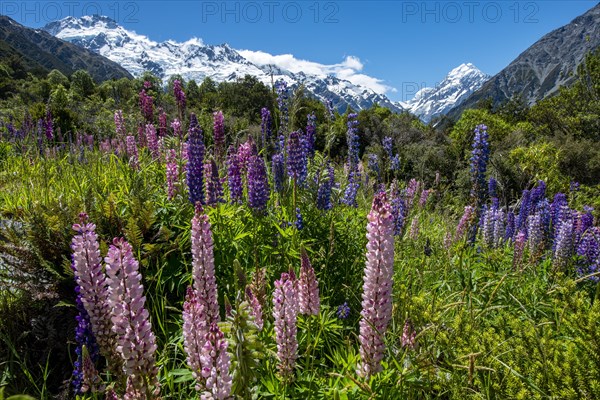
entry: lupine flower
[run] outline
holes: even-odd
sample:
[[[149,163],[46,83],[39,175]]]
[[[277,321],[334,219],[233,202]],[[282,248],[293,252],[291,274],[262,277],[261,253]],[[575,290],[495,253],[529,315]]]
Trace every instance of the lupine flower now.
[[[574,237],[574,225],[572,219],[566,219],[560,223],[557,236],[555,238],[554,265],[558,267],[562,267],[566,266],[573,254],[574,246],[573,235]]]
[[[357,164],[358,166],[359,156],[359,139],[357,125],[358,127],[358,114],[352,113],[348,115],[347,127],[348,127],[347,135],[348,157],[348,162],[350,173]]]
[[[296,210],[296,220],[294,223],[295,226],[297,230],[302,230],[304,226],[303,225],[303,218],[301,213],[300,208],[297,207]]]
[[[361,360],[357,372],[360,376],[367,377],[371,376],[382,370],[381,363],[385,351],[384,336],[392,315],[392,285],[394,257],[394,223],[390,205],[387,201],[386,194],[382,192],[375,196],[371,210],[368,216],[367,235],[368,243],[362,299],[362,307],[360,325],[360,356]]]
[[[239,164],[238,155],[234,147],[230,146],[228,150],[227,161],[227,173],[228,185],[230,196],[230,201],[233,203],[238,203],[242,201],[243,193],[243,189],[242,174],[241,169]]]
[[[171,123],[171,127],[173,130],[174,137],[181,138],[183,134],[181,123],[179,119],[174,119]]]
[[[270,196],[270,191],[263,158],[258,156],[254,156],[250,158],[248,172],[248,205],[254,210],[261,212],[265,210]]]
[[[89,392],[94,393],[100,390],[101,379],[95,366],[95,362],[90,354],[85,344],[81,348],[81,387],[80,393],[84,393]],[[96,356],[97,359],[97,353]]]
[[[320,310],[320,302],[318,282],[317,281],[314,270],[309,260],[308,255],[304,249],[301,250],[301,264],[300,275],[298,283],[298,292],[299,312],[304,315],[318,315]]]
[[[416,336],[416,332],[413,328],[411,322],[407,319],[405,322],[401,339],[401,345],[402,347],[414,349],[415,348]]]
[[[412,220],[410,229],[409,233],[409,237],[411,240],[415,240],[418,238],[419,234],[419,222],[417,217],[415,215]]]
[[[579,183],[575,181],[571,181],[570,184],[570,191],[572,192],[576,192],[580,190],[580,185]]]
[[[279,132],[281,133],[285,132],[287,128],[288,118],[288,108],[287,104],[288,96],[288,92],[287,83],[282,79],[280,79],[275,82],[275,88],[277,95],[277,100],[278,106],[280,113],[280,123]]]
[[[524,189],[523,193],[520,207],[519,212],[516,223],[515,230],[518,231],[524,230],[527,234],[527,220],[531,212],[530,191]]]
[[[539,203],[545,199],[546,189],[546,185],[544,181],[540,180],[536,186],[531,191],[531,204],[534,210],[538,208]]]
[[[345,190],[344,195],[341,201],[345,204],[352,207],[358,207],[357,201],[356,199],[358,191],[360,179],[360,174],[356,171],[350,171],[348,175],[348,184]]]
[[[250,306],[250,313],[254,319],[254,323],[255,323],[259,331],[263,329],[264,324],[263,319],[262,306],[258,299],[254,294],[249,286],[245,289],[246,299]]]
[[[389,159],[392,159],[393,155],[392,153],[393,151],[393,142],[391,137],[387,136],[383,138],[382,142],[383,148],[386,154]]]
[[[581,237],[585,231],[593,226],[594,221],[593,212],[594,208],[587,206],[583,206],[584,212],[578,213],[576,219],[574,229],[575,227],[575,242],[578,242]]]
[[[76,295],[76,307],[78,314],[76,317],[77,324],[75,332],[75,340],[77,344],[75,351],[77,359],[74,363],[73,379],[72,383],[74,388],[75,394],[81,394],[87,391],[90,385],[91,381],[96,381],[97,375],[97,370],[95,375],[90,367],[84,365],[84,351],[87,347],[87,356],[92,365],[98,361],[99,355],[99,348],[93,333],[89,316],[83,305],[81,298],[80,287],[76,285],[75,289]]]
[[[137,136],[137,140],[141,148],[147,147],[147,144],[145,132],[145,126],[142,122],[138,124]]]
[[[167,132],[167,126],[168,122],[167,119],[168,119],[167,115],[163,109],[159,107],[159,116],[158,121],[159,119],[158,131],[158,135],[160,138],[164,138],[166,136]]]
[[[391,160],[391,170],[394,171],[399,171],[400,169],[400,159],[398,154],[396,154]]]
[[[187,172],[186,177],[189,193],[189,199],[191,203],[195,205],[197,202],[204,203],[204,188],[203,165],[205,150],[203,138],[203,132],[198,123],[196,116],[192,113],[190,116],[190,124],[188,134],[188,144],[189,142],[188,155]]]
[[[177,160],[176,153],[174,149],[170,149],[167,153],[166,158],[166,175],[168,198],[171,201],[175,196],[177,192],[177,185],[179,178],[179,172]]]
[[[541,215],[537,213],[528,217],[527,232],[528,239],[529,245],[529,250],[532,257],[537,258],[540,254],[543,248],[543,242],[544,238],[543,235],[542,222]]]
[[[328,159],[327,164],[326,173],[327,171],[327,177],[319,183],[319,187],[317,193],[317,208],[321,210],[330,210],[332,207],[331,197],[331,193],[335,180],[334,169],[329,160]]]
[[[147,144],[153,158],[156,159],[160,158],[160,153],[158,139],[157,135],[156,130],[153,124],[147,124],[145,132],[146,134],[146,138]]]
[[[143,88],[139,94],[139,101],[141,112],[147,123],[151,123],[153,119],[153,98],[149,95],[147,93]]]
[[[392,214],[394,218],[394,235],[397,236],[401,235],[403,230],[407,214],[406,202],[403,196],[396,192],[392,199],[391,204],[392,210]],[[392,191],[393,194],[396,191]]]
[[[332,122],[335,119],[334,108],[333,104],[330,98],[325,100],[325,104],[328,114],[329,118]]]
[[[479,125],[474,129],[475,135],[472,147],[471,166],[472,195],[476,200],[477,209],[484,202],[486,194],[486,181],[485,176],[487,169],[487,165],[489,158],[489,148],[487,128],[485,125]]]
[[[211,161],[204,164],[204,175],[206,179],[206,204],[214,206],[218,203],[223,202],[223,190],[219,176],[218,168],[215,160],[211,160]]]
[[[132,168],[137,169],[139,168],[139,163],[138,150],[135,138],[134,136],[127,136],[126,139],[126,147],[127,155],[129,158],[129,163]]]
[[[196,381],[196,390],[200,391],[203,387],[204,381],[202,374],[202,362],[200,356],[205,339],[205,337],[208,332],[209,326],[207,322],[208,318],[206,314],[206,309],[199,300],[197,292],[190,285],[187,289],[186,298],[183,307],[182,317],[183,321],[183,343],[184,349],[187,355],[186,362],[192,371],[192,375]]]
[[[92,331],[103,355],[111,361],[115,361],[114,345],[115,341],[115,336],[112,330],[111,310],[109,304],[108,282],[102,268],[98,239],[94,224],[84,223],[85,216],[82,216],[82,223],[73,225],[73,228],[77,233],[72,240],[73,261],[72,265],[77,285],[80,289],[78,297],[89,317],[91,324]]]
[[[577,246],[577,253],[580,257],[577,269],[579,275],[586,275],[598,272],[600,265],[600,228],[596,227],[593,227],[585,231]],[[594,282],[598,282],[600,279],[598,276],[593,276],[589,278]]]
[[[449,249],[452,246],[453,242],[453,237],[452,233],[448,231],[445,235],[443,241],[443,245],[445,249]]]
[[[421,183],[413,178],[409,182],[406,189],[405,193],[406,203],[407,208],[409,211],[412,207],[414,200],[420,189],[421,185]]]
[[[182,85],[180,81],[176,79],[173,83],[174,96],[179,110],[179,114],[182,115],[184,114],[186,106],[186,96],[183,90]]]
[[[306,153],[302,143],[302,131],[295,131],[290,133],[287,146],[287,170],[288,176],[294,179],[298,185],[302,185],[307,175],[307,162]]]
[[[284,190],[284,178],[285,174],[284,159],[283,155],[280,153],[276,153],[272,158],[272,170],[274,186],[275,190],[280,193]]]
[[[203,313],[206,315],[206,326],[208,327],[214,322],[219,322],[220,318],[219,313],[219,306],[217,300],[217,287],[215,273],[213,246],[213,237],[210,223],[208,217],[203,211],[202,207],[197,205],[191,225],[192,272],[193,282],[194,289],[198,297],[197,301],[204,309]]]
[[[454,240],[457,241],[462,239],[467,231],[470,224],[474,215],[474,208],[471,206],[466,206],[463,215],[460,220],[455,233]]]
[[[520,231],[515,238],[514,250],[513,261],[513,269],[515,270],[520,269],[523,258],[524,249],[527,242],[527,237],[525,231]]]
[[[426,205],[432,190],[427,189],[422,191],[421,194],[419,201],[419,207],[424,208]]]
[[[46,110],[46,115],[44,120],[43,121],[44,130],[46,137],[46,139],[50,141],[54,138],[53,127],[53,121],[52,114],[50,109],[47,105]]]
[[[377,155],[372,153],[368,155],[368,166],[369,170],[373,172],[379,182],[380,176],[380,172],[379,159]]]
[[[285,381],[289,381],[293,379],[294,368],[297,356],[298,345],[297,338],[297,327],[298,301],[296,289],[295,278],[287,273],[282,273],[280,280],[275,281],[275,288],[273,296],[273,312],[277,347],[278,367],[279,373]]]
[[[495,210],[492,208],[487,208],[482,214],[482,230],[483,242],[487,248],[494,248],[494,235],[493,237],[494,232],[495,218]]]
[[[213,133],[215,149],[215,154],[220,161],[225,147],[225,140],[224,121],[224,117],[222,111],[218,111],[213,113]]]
[[[266,108],[261,108],[261,130],[262,144],[263,148],[266,148],[272,135],[272,119],[271,112]]]
[[[515,216],[513,212],[508,212],[506,216],[506,228],[504,237],[504,241],[507,241],[513,238],[515,231]]]
[[[152,329],[148,311],[145,307],[145,299],[138,262],[134,258],[131,245],[123,239],[115,238],[105,259],[106,267],[107,281],[109,288],[109,304],[112,310],[112,329],[117,339],[117,351],[123,359],[123,371],[125,375],[130,377],[132,386],[137,390],[148,393],[153,388],[158,389],[157,370],[154,353],[158,350]]]
[[[256,146],[251,136],[249,136],[247,141],[239,146],[238,151],[238,159],[242,173],[245,174],[248,170],[248,166],[251,158],[257,155],[257,151]]]
[[[205,391],[200,398],[204,399],[229,399],[231,394],[232,379],[229,373],[230,363],[230,358],[227,352],[228,343],[218,325],[213,322],[210,326],[209,332],[206,334],[204,344],[201,349],[200,359],[202,366],[202,376],[205,381]]]
[[[349,306],[347,302],[344,302],[344,303],[338,306],[336,313],[337,317],[341,319],[347,319],[349,316],[351,311]]]
[[[505,215],[503,210],[496,208],[494,217],[493,238],[493,247],[499,247],[503,243],[506,230],[505,227]]]
[[[303,138],[304,145],[305,149],[305,153],[307,157],[313,159],[315,152],[316,130],[316,116],[314,111],[308,115],[307,118],[306,134]]]
[[[117,138],[122,138],[126,136],[127,136],[127,134],[125,126],[123,117],[122,110],[116,110],[114,116],[114,123],[115,121],[116,132]]]

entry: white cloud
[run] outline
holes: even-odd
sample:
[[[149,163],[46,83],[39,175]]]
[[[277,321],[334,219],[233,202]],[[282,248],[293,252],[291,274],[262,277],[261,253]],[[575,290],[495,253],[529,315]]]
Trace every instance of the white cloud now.
[[[348,80],[354,84],[367,87],[380,94],[384,94],[388,92],[396,92],[396,89],[385,84],[383,80],[360,73],[365,67],[358,57],[352,56],[348,56],[340,63],[328,65],[306,60],[298,59],[291,54],[273,55],[262,51],[242,50],[237,50],[242,56],[251,62],[258,65],[274,65],[290,71],[294,73],[302,72],[313,75],[324,77],[328,75],[333,75],[340,79]]]

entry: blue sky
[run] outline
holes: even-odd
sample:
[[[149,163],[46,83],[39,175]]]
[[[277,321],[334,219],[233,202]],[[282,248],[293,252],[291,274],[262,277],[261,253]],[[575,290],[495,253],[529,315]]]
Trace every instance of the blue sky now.
[[[99,12],[116,20],[125,27],[158,41],[170,39],[184,41],[192,37],[198,37],[208,44],[229,43],[233,48],[257,51],[248,53],[257,58],[288,54],[275,60],[293,64],[298,60],[311,60],[306,68],[321,68],[350,76],[386,93],[392,100],[409,100],[418,87],[435,85],[453,68],[465,62],[471,62],[484,72],[494,75],[543,35],[569,22],[598,3],[594,1],[332,1],[288,1],[284,0],[246,1],[144,1],[98,1],[0,2],[0,13],[9,15],[26,26],[38,27],[57,17]]]

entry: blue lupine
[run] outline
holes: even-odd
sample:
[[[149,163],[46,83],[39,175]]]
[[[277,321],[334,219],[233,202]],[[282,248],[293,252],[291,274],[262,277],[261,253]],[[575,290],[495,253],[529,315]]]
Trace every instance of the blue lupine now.
[[[272,172],[275,190],[280,193],[284,190],[284,178],[285,174],[284,159],[282,153],[276,153],[272,158]]]
[[[402,234],[405,223],[407,211],[406,202],[405,198],[401,195],[397,193],[391,200],[391,211],[394,218],[394,235],[397,236],[403,235]]]
[[[538,208],[539,203],[545,199],[546,193],[546,185],[544,181],[540,180],[536,186],[531,190],[531,203],[532,207],[534,210]]]
[[[266,170],[263,158],[259,156],[252,156],[249,161],[248,174],[248,204],[253,210],[261,212],[265,210],[270,196],[270,192]]]
[[[398,154],[395,154],[391,160],[391,170],[394,171],[399,171],[401,166],[400,163],[400,159]]]
[[[348,184],[345,190],[344,195],[341,201],[345,204],[352,207],[356,207],[358,206],[356,198],[359,186],[360,175],[359,175],[358,171],[350,171],[348,175]]]
[[[335,180],[334,169],[329,160],[327,162],[327,169],[326,167],[327,177],[323,181],[319,182],[319,187],[317,193],[317,208],[321,210],[329,210],[332,208],[331,195],[332,190]]]
[[[506,216],[506,228],[505,232],[504,241],[512,240],[513,237],[515,233],[515,216],[513,212],[508,212]]]
[[[348,157],[348,164],[351,170],[358,165],[359,157],[359,139],[357,125],[358,127],[358,114],[352,113],[348,115],[347,127],[348,127],[347,135]]]
[[[368,168],[376,175],[378,182],[380,178],[380,172],[379,159],[377,155],[377,154],[370,153],[368,156]]]
[[[300,208],[297,207],[296,210],[296,220],[294,223],[295,227],[296,225],[297,230],[302,230],[304,225],[303,224],[303,218],[301,213]]]
[[[382,142],[383,148],[388,158],[391,159],[393,156],[392,151],[393,153],[393,142],[391,137],[387,136],[383,138]]]
[[[577,267],[578,275],[586,275],[598,272],[600,265],[600,228],[596,227],[592,227],[585,232],[579,241],[577,247],[577,255],[580,256]],[[589,279],[597,283],[600,279],[598,276],[594,276]]]
[[[232,144],[228,149],[227,160],[227,172],[228,184],[230,196],[230,201],[233,203],[237,203],[241,202],[243,195],[243,184],[241,167],[239,161],[236,149]]]
[[[288,97],[288,90],[287,83],[282,79],[280,79],[275,82],[275,88],[277,95],[277,100],[278,106],[280,113],[280,122],[279,133],[285,132],[287,128],[288,118],[288,107],[287,103]]]
[[[330,120],[332,121],[335,119],[334,108],[333,103],[332,103],[331,99],[326,99],[325,104],[328,114]]]
[[[486,198],[486,178],[487,164],[489,160],[490,151],[489,146],[487,128],[485,125],[479,125],[474,129],[475,135],[472,147],[472,155],[470,160],[471,164],[471,173],[472,191],[471,193],[475,200],[477,205],[477,210]]]
[[[556,227],[559,219],[560,219],[561,210],[563,206],[568,206],[567,198],[565,194],[560,192],[555,194],[553,201],[550,207],[551,217],[551,222],[553,227]]]
[[[316,116],[313,110],[313,112],[307,116],[307,120],[306,133],[303,138],[303,140],[306,154],[311,160],[314,156],[315,152],[316,130]]]
[[[263,148],[266,148],[269,141],[272,135],[272,119],[271,112],[266,108],[261,108],[261,126],[262,144]]]
[[[206,179],[206,204],[213,206],[223,201],[223,190],[221,182],[217,165],[214,159],[204,164],[204,175]]]
[[[204,205],[204,189],[203,168],[203,164],[205,152],[205,148],[203,140],[203,132],[197,121],[196,115],[192,113],[190,116],[190,124],[188,134],[188,159],[186,179],[187,181],[189,192],[189,199],[192,204],[199,202]]]
[[[527,220],[530,214],[530,190],[524,190],[522,197],[521,204],[516,222],[515,231],[519,233],[522,229],[527,235]]]
[[[593,226],[594,221],[593,212],[594,208],[587,206],[583,206],[583,212],[578,214],[578,216],[575,227],[576,241],[578,241],[581,236],[585,231]]]
[[[561,222],[555,239],[554,254],[554,265],[558,267],[563,267],[567,264],[573,253],[573,241],[574,225],[572,219],[566,219]]]
[[[347,302],[344,302],[344,303],[338,306],[336,313],[337,317],[341,319],[346,319],[349,317],[350,313],[350,308]]]
[[[307,161],[305,149],[302,143],[302,131],[294,131],[289,135],[287,147],[287,172],[290,177],[294,179],[298,185],[302,185],[307,176]]]
[[[497,196],[497,182],[495,178],[491,177],[490,176],[488,183],[488,191],[490,198],[498,197]]]
[[[80,288],[77,284],[75,288],[76,298],[76,307],[78,314],[76,317],[77,324],[75,332],[75,340],[77,344],[75,351],[77,359],[74,363],[74,367],[72,384],[76,395],[79,395],[85,392],[84,387],[85,379],[83,365],[83,345],[87,348],[88,352],[93,363],[97,363],[99,356],[99,348],[93,333],[89,316],[81,300]]]
[[[580,185],[579,183],[575,181],[571,181],[570,184],[570,191],[572,192],[576,192],[580,190]]]
[[[530,254],[534,257],[537,257],[543,249],[543,232],[541,214],[534,214],[528,217],[527,230],[527,238],[528,236]]]

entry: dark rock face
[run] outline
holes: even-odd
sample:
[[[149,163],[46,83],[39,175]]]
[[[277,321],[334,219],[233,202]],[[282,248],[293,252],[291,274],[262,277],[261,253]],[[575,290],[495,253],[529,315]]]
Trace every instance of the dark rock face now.
[[[560,86],[568,86],[574,81],[574,77],[577,67],[583,60],[586,54],[596,49],[600,44],[600,3],[584,14],[576,18],[570,23],[547,34],[518,56],[513,62],[483,85],[479,90],[474,93],[462,104],[450,111],[450,116],[457,117],[466,109],[475,106],[479,101],[491,98],[495,106],[509,99],[515,94],[520,94],[527,104],[531,105],[540,100],[556,93]]]
[[[132,78],[131,74],[117,64],[104,57],[57,38],[41,30],[30,29],[19,24],[7,16],[0,16],[0,42],[3,48],[9,49],[12,53],[21,57],[26,63],[41,67],[47,70],[57,69],[67,76],[80,69],[86,70],[98,82],[110,79],[117,79],[125,77]]]

